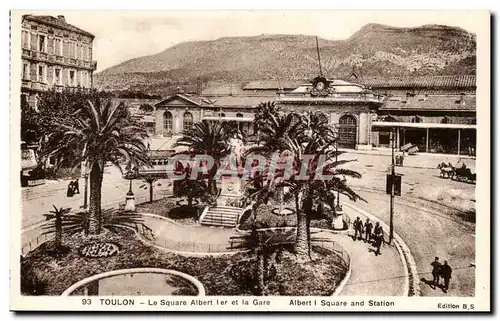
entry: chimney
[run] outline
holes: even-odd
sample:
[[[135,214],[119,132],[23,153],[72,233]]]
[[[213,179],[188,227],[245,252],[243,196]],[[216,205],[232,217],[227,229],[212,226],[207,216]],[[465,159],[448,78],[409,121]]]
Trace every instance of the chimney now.
[[[65,17],[64,15],[58,15],[57,18],[62,21],[65,22],[66,22]]]
[[[175,88],[177,89],[175,90],[176,94],[183,94],[184,92],[184,90],[179,86]]]

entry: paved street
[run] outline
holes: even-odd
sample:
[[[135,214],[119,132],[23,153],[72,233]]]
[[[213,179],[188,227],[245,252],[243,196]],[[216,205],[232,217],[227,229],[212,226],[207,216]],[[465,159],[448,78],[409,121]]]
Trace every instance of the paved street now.
[[[400,204],[397,199],[394,209],[394,223],[395,231],[399,234],[409,247],[417,265],[417,269],[419,273],[418,279],[432,279],[430,264],[436,255],[442,260],[447,259],[454,270],[450,290],[445,294],[440,289],[434,290],[422,281],[420,287],[424,296],[474,296],[475,270],[469,265],[475,262],[475,245],[474,228],[469,225],[460,223],[425,207],[414,207],[409,204]],[[365,210],[382,219],[385,223],[389,225],[389,213],[388,196],[381,193],[362,191],[362,195],[369,203],[356,202],[355,206]]]
[[[70,207],[74,210],[78,209],[83,204],[84,184],[84,178],[79,180],[80,186],[80,194],[70,197],[66,197],[66,191],[69,181],[56,182],[29,188],[24,188],[22,192],[22,227],[26,228],[44,219],[43,214],[53,210],[52,204],[58,207]],[[118,169],[113,167],[106,167],[102,188],[102,201],[103,207],[110,203],[124,202],[126,194],[129,188],[129,181],[122,178]],[[137,199],[142,199],[149,196],[149,185],[140,180],[133,180],[133,191]],[[160,180],[154,183],[154,192],[160,191],[166,189],[166,180]]]

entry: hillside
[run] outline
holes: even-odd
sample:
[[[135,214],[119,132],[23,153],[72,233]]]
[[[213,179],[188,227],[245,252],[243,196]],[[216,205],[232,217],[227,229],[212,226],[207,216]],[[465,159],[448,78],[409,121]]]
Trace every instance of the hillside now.
[[[129,89],[164,94],[179,85],[188,85],[193,87],[198,76],[206,81],[228,82],[261,79],[309,79],[318,74],[318,67],[315,37],[303,35],[262,35],[252,37],[228,37],[210,41],[201,41],[181,43],[154,55],[135,58],[107,69],[95,75],[95,86],[101,89]],[[330,77],[341,77],[347,75],[355,66],[365,75],[389,76],[414,74],[419,75],[440,75],[471,74],[475,73],[476,61],[475,55],[476,47],[476,36],[460,28],[438,25],[427,25],[416,28],[399,28],[376,24],[368,24],[347,39],[339,41],[319,39],[323,72]]]

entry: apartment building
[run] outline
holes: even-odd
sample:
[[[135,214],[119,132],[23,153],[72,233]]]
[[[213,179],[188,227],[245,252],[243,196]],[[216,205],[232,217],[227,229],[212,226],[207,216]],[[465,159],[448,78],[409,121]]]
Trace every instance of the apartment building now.
[[[40,92],[52,89],[61,90],[65,88],[76,89],[80,88],[84,90],[93,87],[93,74],[98,64],[92,60],[92,51],[94,35],[77,27],[67,23],[64,16],[44,16],[24,15],[22,22],[22,62],[21,106],[28,104],[32,108],[37,108],[37,103]]]

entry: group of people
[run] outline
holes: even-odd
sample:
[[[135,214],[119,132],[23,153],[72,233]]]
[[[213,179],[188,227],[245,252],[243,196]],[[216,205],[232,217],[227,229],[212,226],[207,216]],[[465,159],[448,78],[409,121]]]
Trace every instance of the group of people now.
[[[355,232],[354,236],[354,240],[362,240],[366,243],[370,243],[376,248],[375,254],[377,255],[381,254],[380,250],[381,246],[384,241],[384,233],[382,228],[377,221],[374,226],[368,217],[365,222],[361,221],[360,217],[357,217],[353,224],[354,232]]]
[[[70,181],[69,185],[68,183],[67,193],[67,197],[72,197],[76,194],[80,194],[79,189],[79,185],[78,178],[74,181]]]
[[[452,272],[452,268],[445,259],[442,265],[439,261],[439,257],[435,257],[435,259],[431,264],[432,268],[433,282],[432,282],[434,287],[432,288],[438,287],[442,287],[443,291],[445,292],[448,290]],[[440,278],[442,278],[445,284],[441,285],[440,286]]]

